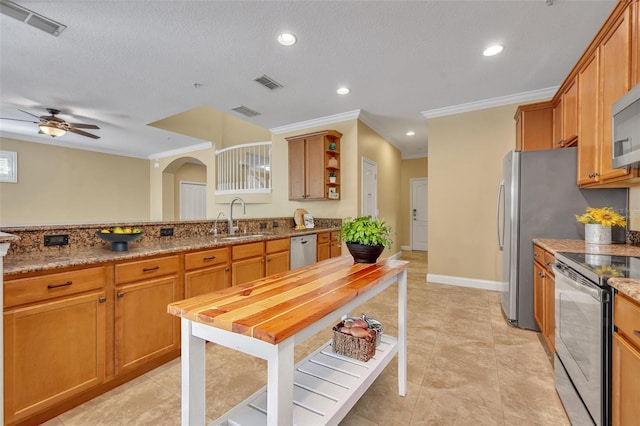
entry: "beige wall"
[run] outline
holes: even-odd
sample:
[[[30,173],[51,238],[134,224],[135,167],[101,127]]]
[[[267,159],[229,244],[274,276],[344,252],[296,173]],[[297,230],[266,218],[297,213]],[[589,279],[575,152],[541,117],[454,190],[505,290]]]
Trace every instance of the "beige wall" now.
[[[148,161],[132,158],[4,138],[0,138],[0,149],[17,152],[18,164],[18,183],[0,183],[0,224],[4,226],[31,224],[55,224],[108,222],[124,220],[149,220],[149,192]]]
[[[517,105],[510,105],[428,120],[429,136],[429,192],[428,196],[429,275],[436,275],[494,281],[500,281],[501,259],[496,240],[495,209],[497,188],[501,178],[502,160],[505,154],[515,147],[515,123],[513,118]]]
[[[401,219],[398,234],[399,235],[398,242],[400,246],[410,246],[411,242],[411,210],[411,179],[428,177],[428,158],[423,158],[402,160],[400,178],[401,183],[400,198]]]
[[[385,220],[388,225],[392,227],[394,233],[392,250],[385,250],[383,257],[400,251],[400,232],[406,220],[402,218],[400,208],[401,178],[401,152],[365,124],[358,121],[358,145],[357,168],[358,172],[357,179],[359,188],[361,188],[361,170],[363,157],[375,162],[377,166],[378,202],[379,217]],[[358,210],[357,215],[361,210],[361,200],[359,194],[357,200]]]

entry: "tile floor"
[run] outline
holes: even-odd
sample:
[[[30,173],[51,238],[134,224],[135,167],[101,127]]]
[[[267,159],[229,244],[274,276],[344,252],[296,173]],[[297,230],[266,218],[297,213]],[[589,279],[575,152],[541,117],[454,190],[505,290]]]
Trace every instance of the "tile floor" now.
[[[411,261],[409,272],[408,329],[408,393],[404,398],[397,395],[397,364],[393,361],[378,378],[342,422],[342,426],[414,425],[570,425],[554,388],[552,366],[537,333],[508,326],[502,317],[498,292],[494,292],[426,283],[427,253],[405,252],[403,258]],[[44,423],[48,426],[72,425],[180,425],[180,360],[176,359],[138,378]],[[266,364],[262,361],[213,345],[207,345],[207,395],[217,395],[208,399],[207,419],[215,419],[266,383]],[[397,291],[394,285],[362,306],[355,314],[363,312],[383,322],[385,332],[395,334]],[[329,329],[296,346],[296,362],[331,337]]]

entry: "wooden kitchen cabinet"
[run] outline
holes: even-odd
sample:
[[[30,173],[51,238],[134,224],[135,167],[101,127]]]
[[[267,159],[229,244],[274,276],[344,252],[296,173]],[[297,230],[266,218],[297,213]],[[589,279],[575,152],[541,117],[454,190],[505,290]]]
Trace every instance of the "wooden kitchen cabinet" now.
[[[116,292],[115,319],[116,374],[122,374],[172,351],[180,348],[180,334],[179,321],[166,313],[167,304],[183,299],[180,255],[163,257],[123,263],[115,265]]]
[[[100,267],[60,273],[44,274],[29,278],[5,281],[4,338],[4,424],[14,424],[72,397],[101,384],[105,379],[107,315],[105,286],[110,275],[107,267]]]
[[[333,130],[318,132],[286,138],[288,142],[289,156],[289,199],[298,201],[313,200],[338,200],[340,196],[340,143],[341,133]],[[335,182],[330,182],[330,174],[335,174]]]
[[[632,59],[631,54],[632,39],[631,22],[633,9],[630,3],[609,25],[598,46],[578,72],[578,106],[579,116],[578,139],[578,185],[583,186],[628,186],[630,180],[639,176],[637,169],[613,169],[612,164],[612,142],[611,109],[613,103],[631,88]]]
[[[543,150],[553,148],[553,104],[547,101],[524,105],[519,106],[514,117],[516,124],[516,150],[521,151]]]
[[[226,288],[231,286],[231,271],[229,247],[219,248],[220,249],[203,250],[196,252],[185,254],[185,298],[188,298],[214,291]]]
[[[615,332],[613,336],[612,355],[612,426],[627,426],[636,425],[640,416],[640,363],[640,304],[618,293],[614,296],[614,318]]]
[[[332,258],[337,257],[342,255],[342,244],[340,240],[340,231],[331,231],[330,236],[330,257]]]
[[[265,276],[269,276],[274,274],[288,271],[290,268],[290,238],[281,238],[283,239],[271,240],[267,240],[265,243]]]
[[[578,135],[578,115],[577,92],[577,85],[574,78],[564,90],[562,94],[559,98],[558,111],[554,111],[554,148],[565,147],[575,145]]]
[[[634,87],[640,83],[640,0],[634,0],[631,7],[632,7],[632,64],[631,83],[631,87]]]
[[[331,232],[323,232],[317,234],[317,262],[322,261],[331,258]]]
[[[264,262],[264,242],[257,242],[231,246],[232,258],[232,286],[234,286],[264,277]]]
[[[555,260],[554,254],[548,252],[539,246],[534,245],[534,262],[533,266],[534,280],[534,317],[547,344],[552,351],[555,351],[555,278],[552,267]]]

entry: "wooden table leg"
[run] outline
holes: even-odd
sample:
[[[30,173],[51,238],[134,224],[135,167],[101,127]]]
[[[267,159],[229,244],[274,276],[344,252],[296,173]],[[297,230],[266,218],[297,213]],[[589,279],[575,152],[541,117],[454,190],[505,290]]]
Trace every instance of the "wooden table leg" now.
[[[399,395],[404,396],[406,395],[407,378],[407,338],[406,334],[407,316],[407,273],[406,269],[399,274],[397,284],[398,282],[398,360],[398,385]]]
[[[205,403],[206,399],[205,390],[206,371],[205,370],[205,341],[192,335],[192,321],[183,318],[181,321],[181,330],[182,334],[181,339],[181,374],[182,378],[181,391],[182,395],[181,402],[181,407],[182,417],[181,422],[182,426],[200,426],[205,424]]]
[[[293,425],[293,405],[294,349],[294,339],[290,338],[274,346],[268,357],[267,398],[267,426]]]

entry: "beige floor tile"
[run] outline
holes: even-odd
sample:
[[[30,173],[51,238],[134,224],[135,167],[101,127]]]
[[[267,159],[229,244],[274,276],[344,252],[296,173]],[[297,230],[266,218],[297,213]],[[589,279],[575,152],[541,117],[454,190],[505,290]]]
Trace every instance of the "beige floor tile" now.
[[[503,425],[551,425],[570,426],[554,387],[552,366],[537,333],[512,327],[505,322],[500,306],[500,295],[496,292],[427,283],[427,253],[407,252],[403,257],[411,261],[408,273],[408,328],[407,337],[408,355],[408,394],[404,397],[398,396],[397,373],[397,356],[388,366],[342,421],[340,426]],[[178,358],[140,377],[59,416],[46,423],[47,426],[103,425],[107,426],[152,425],[180,425],[180,362]],[[206,344],[207,420],[212,421],[266,384],[266,362],[214,344]],[[384,323],[383,331],[392,335],[397,334],[397,290],[395,285],[354,310],[351,315],[359,315],[364,312]],[[295,357],[297,362],[333,336],[331,329],[317,334],[296,346]]]

